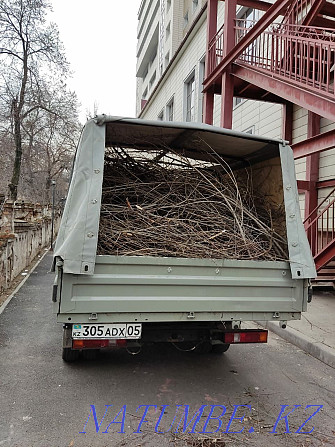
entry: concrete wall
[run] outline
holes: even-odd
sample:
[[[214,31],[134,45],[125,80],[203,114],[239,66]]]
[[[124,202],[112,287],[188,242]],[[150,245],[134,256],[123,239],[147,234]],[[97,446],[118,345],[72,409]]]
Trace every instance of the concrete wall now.
[[[33,204],[21,205],[16,206],[10,203],[5,205],[5,209],[1,216],[0,227],[0,294],[11,285],[12,280],[16,278],[33,260],[43,249],[50,246],[51,236],[51,209],[34,208]],[[55,214],[54,235],[57,232],[60,221],[60,213]],[[18,215],[25,218],[25,220],[17,218]]]

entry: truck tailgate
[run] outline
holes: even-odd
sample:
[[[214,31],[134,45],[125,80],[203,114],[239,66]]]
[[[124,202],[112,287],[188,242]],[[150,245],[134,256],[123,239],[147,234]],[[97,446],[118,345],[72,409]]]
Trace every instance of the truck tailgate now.
[[[262,319],[260,314],[271,313],[290,313],[292,318],[300,318],[291,314],[303,312],[306,305],[306,295],[305,280],[292,279],[289,263],[284,262],[166,258],[97,256],[95,273],[91,275],[63,274],[61,298],[59,310],[61,314],[108,314],[119,315],[120,321],[124,313],[131,314],[135,313],[157,315],[183,313],[206,313],[208,319],[208,313],[231,313],[238,314],[240,319]],[[285,319],[289,319],[285,314]]]

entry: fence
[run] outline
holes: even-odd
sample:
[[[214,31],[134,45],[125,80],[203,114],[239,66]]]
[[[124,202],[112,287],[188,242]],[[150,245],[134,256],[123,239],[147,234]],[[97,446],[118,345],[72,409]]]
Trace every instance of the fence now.
[[[2,206],[0,218],[0,294],[11,285],[11,283],[24,269],[28,267],[35,257],[45,248],[50,247],[51,235],[51,207],[45,207],[29,203],[19,202],[14,203],[10,202],[5,202]],[[56,211],[55,228],[57,231],[60,220],[60,213]]]

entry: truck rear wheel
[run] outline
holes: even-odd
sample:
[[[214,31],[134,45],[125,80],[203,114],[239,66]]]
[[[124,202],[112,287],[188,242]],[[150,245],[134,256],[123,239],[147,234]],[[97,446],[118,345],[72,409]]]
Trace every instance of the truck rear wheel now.
[[[213,344],[211,350],[212,353],[217,354],[222,354],[228,350],[230,346],[230,344],[219,343],[217,344]]]
[[[99,351],[98,349],[87,349],[82,351],[82,357],[86,360],[95,360]]]
[[[209,340],[206,340],[197,345],[195,352],[198,354],[206,354],[210,353],[212,348]]]
[[[70,363],[71,362],[75,362],[79,357],[79,352],[78,350],[74,350],[70,348],[63,348],[62,353],[62,359],[66,362]]]

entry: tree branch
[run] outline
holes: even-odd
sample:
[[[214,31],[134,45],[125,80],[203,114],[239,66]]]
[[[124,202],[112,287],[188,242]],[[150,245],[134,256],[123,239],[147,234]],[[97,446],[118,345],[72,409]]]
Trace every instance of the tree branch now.
[[[23,62],[23,58],[17,54],[10,50],[5,48],[0,48],[0,54],[7,54],[19,59],[20,60]]]
[[[34,106],[23,114],[22,117],[22,119],[26,118],[27,116],[35,110],[39,109],[47,111],[47,112],[56,116],[59,117],[59,115],[55,112],[48,108],[42,105],[36,105]]]

